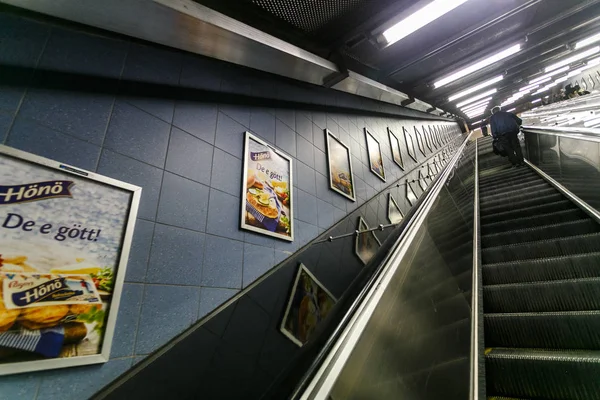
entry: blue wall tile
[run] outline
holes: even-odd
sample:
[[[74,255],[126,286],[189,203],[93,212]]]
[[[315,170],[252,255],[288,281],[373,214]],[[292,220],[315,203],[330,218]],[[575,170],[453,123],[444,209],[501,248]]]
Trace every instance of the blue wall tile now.
[[[298,180],[296,184],[298,188],[302,190],[311,194],[316,195],[316,191],[315,174],[314,170],[310,167],[306,165],[301,162],[296,162],[297,174],[297,178]]]
[[[301,190],[297,190],[296,203],[298,208],[298,212],[294,215],[300,220],[306,222],[313,225],[318,225],[317,206],[317,198],[311,194],[305,192]]]
[[[243,146],[244,140],[243,140],[246,128],[228,116],[221,112],[219,112],[218,117],[217,127],[215,141],[215,146],[226,152],[230,153],[232,155],[241,159],[243,155]]]
[[[0,112],[0,143],[4,143],[5,140],[8,133],[8,131],[13,119],[13,114],[5,113]]]
[[[198,311],[200,288],[187,286],[146,285],[143,300],[138,332],[136,340],[135,354],[149,354],[191,325],[196,319]]]
[[[273,267],[274,263],[274,250],[271,248],[246,243],[244,246],[243,275],[243,287],[246,287],[263,274]]]
[[[285,124],[293,130],[295,129],[296,124],[295,115],[295,111],[291,109],[286,109],[280,108],[276,110],[276,117]],[[290,98],[285,98],[288,99]]]
[[[119,98],[140,109],[168,123],[172,122],[174,111],[174,100],[165,98],[159,98],[150,96],[146,96],[138,94],[130,94],[124,93]]]
[[[39,125],[32,121],[27,120],[17,116],[7,141],[7,145],[77,167],[92,171],[96,169],[96,165],[100,154],[100,147],[67,135],[62,134],[45,127]]]
[[[173,125],[178,127],[200,139],[214,145],[215,137],[215,132],[217,120],[217,106],[213,104],[207,104],[198,102],[182,101],[176,101],[173,121]]]
[[[323,175],[328,176],[327,156],[326,153],[320,150],[316,147],[314,147],[314,166],[315,170]]]
[[[242,282],[243,242],[209,235],[206,238],[206,246],[202,279],[202,286],[231,288],[236,289],[241,288]]]
[[[333,225],[334,219],[334,207],[330,204],[323,201],[324,200],[317,199],[318,213],[318,226],[324,228],[328,228]]]
[[[283,150],[290,156],[295,157],[296,155],[296,135],[294,131],[289,127],[282,122],[276,119],[276,138],[275,142],[276,146]]]
[[[145,282],[148,262],[150,255],[150,250],[154,233],[154,223],[139,218],[136,223],[127,266],[126,279],[127,282]]]
[[[53,28],[39,65],[40,68],[64,72],[71,72],[80,74],[117,78],[120,76],[128,46],[127,42],[60,28]]]
[[[318,227],[298,220],[295,225],[295,241],[297,241],[297,247],[301,248],[315,238],[318,234]]]
[[[161,192],[158,209],[157,222],[198,231],[204,231],[206,227],[206,222],[208,207],[209,187],[167,172],[165,172]]]
[[[179,76],[181,68],[182,54],[178,52],[156,47],[146,46],[138,44],[131,44],[123,72],[123,79],[136,81],[147,82],[169,85],[177,85],[179,82]]]
[[[244,232],[240,230],[240,202],[239,198],[211,188],[210,193],[210,203],[208,212],[206,232],[215,235],[222,236],[238,240],[244,240]]]
[[[20,110],[20,115],[56,130],[90,142],[97,145],[102,145],[115,96],[95,93],[78,93],[48,90],[35,90],[29,91],[24,100]]]
[[[183,62],[180,79],[180,86],[215,91],[219,91],[222,71],[221,70],[222,62],[204,57],[186,54],[183,58]]]
[[[111,358],[124,357],[133,355],[135,340],[142,301],[143,285],[127,283],[123,285],[122,295],[112,344],[111,354]]]
[[[49,26],[20,18],[3,13],[0,17],[0,65],[7,65],[29,67],[35,66],[43,49],[50,31]]]
[[[132,366],[132,358],[125,358],[112,360],[104,364],[100,364],[87,366],[64,369],[60,369],[44,372],[37,399],[42,400],[75,400],[87,397],[98,390],[107,383],[116,378]]]
[[[320,128],[320,127],[313,123],[313,142],[314,146],[323,152],[326,153],[326,134],[325,134],[323,129]]]
[[[170,126],[161,120],[124,102],[117,101],[114,106],[113,112],[106,136],[105,146],[118,152],[136,159],[158,167],[164,167],[168,144],[170,131]]]
[[[268,112],[261,109],[253,109],[251,115],[250,128],[251,132],[257,135],[266,141],[274,145],[275,143],[275,133],[276,119],[274,115]]]
[[[213,146],[173,126],[168,148],[166,164],[166,170],[206,185],[210,185],[213,159]]]
[[[301,136],[297,136],[297,159],[308,166],[314,169],[314,146],[308,141]]]
[[[142,192],[138,216],[145,219],[154,220],[156,215],[163,176],[163,171],[155,167],[105,149],[101,155],[97,170],[98,173],[142,187]]]
[[[146,281],[150,283],[154,283],[180,285],[194,285],[199,286],[201,282],[205,238],[204,234],[180,228],[157,224],[155,230]]]
[[[25,92],[25,88],[18,88],[11,86],[6,86],[0,83],[0,111],[13,112],[17,109]],[[4,72],[0,66],[0,73]]]
[[[310,143],[313,143],[313,138],[312,121],[305,114],[301,113],[297,113],[296,118],[296,132]]]
[[[22,400],[34,400],[37,394],[41,379],[40,375],[26,374],[18,374],[20,375],[4,376],[0,379],[0,400],[13,400],[17,399]]]
[[[242,162],[241,160],[217,148],[215,148],[212,168],[211,187],[239,197],[241,192]]]
[[[198,316],[198,319],[202,318],[213,310],[217,307],[231,298],[236,295],[240,291],[235,289],[205,287],[201,289],[200,304]]]
[[[317,198],[329,203],[333,203],[333,197],[336,193],[330,189],[330,184],[329,179],[319,173],[316,173],[316,194]]]
[[[219,106],[219,110],[234,120],[239,123],[247,129],[249,129],[250,125],[251,115],[251,111],[252,109],[246,106],[232,105],[223,105],[223,104]]]

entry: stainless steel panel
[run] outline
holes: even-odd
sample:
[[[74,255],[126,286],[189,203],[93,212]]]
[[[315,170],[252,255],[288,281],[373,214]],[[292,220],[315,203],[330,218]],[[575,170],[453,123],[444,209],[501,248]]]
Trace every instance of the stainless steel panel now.
[[[560,164],[561,174],[560,179],[554,178],[560,183],[584,201],[597,210],[600,210],[600,148],[598,143],[568,138],[560,137]],[[539,168],[546,172],[545,166]]]
[[[560,155],[558,141],[558,136],[538,133],[539,159],[537,165],[553,178],[558,179],[560,178]]]
[[[388,87],[352,71],[349,71],[349,76],[332,87],[334,89],[386,102],[400,105],[402,101],[406,100],[410,97],[403,93]]]

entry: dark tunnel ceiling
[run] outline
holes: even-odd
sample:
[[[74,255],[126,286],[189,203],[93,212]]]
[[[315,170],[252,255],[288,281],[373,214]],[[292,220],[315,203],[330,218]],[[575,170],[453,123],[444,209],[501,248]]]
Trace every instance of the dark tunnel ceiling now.
[[[498,91],[489,106],[500,103],[525,84],[527,77],[542,71],[544,67],[574,51],[569,46],[578,40],[600,31],[600,0],[471,0],[396,43],[384,48],[377,44],[373,32],[401,19],[431,0],[196,0],[202,4],[334,62],[343,69],[350,69],[447,111],[460,114],[454,103],[448,102],[448,96],[503,73],[505,78],[495,86]],[[441,88],[434,89],[433,82],[516,43],[521,43],[523,47],[519,53]]]

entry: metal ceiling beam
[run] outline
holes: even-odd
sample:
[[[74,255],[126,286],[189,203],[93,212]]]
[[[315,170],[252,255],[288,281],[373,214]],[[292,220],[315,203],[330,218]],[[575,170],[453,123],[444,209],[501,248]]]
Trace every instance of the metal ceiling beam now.
[[[0,0],[0,2],[59,18],[68,20],[221,60],[278,75],[321,86],[331,85],[334,89],[353,94],[401,106],[410,97],[405,94],[352,71],[343,71],[334,63],[190,0],[103,0],[100,5],[96,0]],[[406,107],[425,112],[432,105],[416,100]]]

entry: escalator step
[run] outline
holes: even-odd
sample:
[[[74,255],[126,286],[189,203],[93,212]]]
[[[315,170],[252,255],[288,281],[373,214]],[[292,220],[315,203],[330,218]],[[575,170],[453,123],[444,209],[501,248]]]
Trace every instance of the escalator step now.
[[[525,217],[507,221],[502,221],[481,225],[481,234],[484,235],[534,227],[576,220],[590,218],[581,209],[577,208],[560,211],[529,217]]]
[[[543,182],[533,185],[526,185],[522,187],[518,188],[513,188],[501,190],[496,193],[490,193],[492,191],[480,192],[480,201],[486,203],[492,201],[496,201],[500,199],[504,199],[506,201],[510,201],[514,197],[525,195],[532,197],[537,196],[539,191],[546,189],[551,187],[550,183]]]
[[[533,241],[545,240],[554,238],[588,234],[600,231],[600,225],[591,219],[578,220],[549,225],[504,232],[482,236],[482,248],[522,243]]]
[[[579,254],[600,251],[600,233],[592,233],[590,234],[559,238],[501,246],[485,248],[482,249],[482,260],[484,264],[488,264],[531,259],[545,257],[551,257],[574,254]]]
[[[559,280],[581,278],[600,277],[600,268],[598,268],[600,261],[600,252],[595,253],[590,253],[548,258],[483,265],[482,270],[482,276],[484,285],[488,285],[512,283],[520,283],[553,280]]]
[[[519,218],[544,214],[576,208],[576,207],[568,198],[551,203],[536,205],[518,209],[505,211],[482,217],[480,219],[482,225],[484,224],[515,219]]]
[[[526,200],[530,200],[533,198],[539,198],[553,194],[557,194],[559,193],[554,187],[548,186],[547,188],[541,189],[536,192],[534,196],[527,192],[519,194],[511,194],[509,202],[505,197],[500,196],[494,197],[488,200],[484,200],[480,198],[480,206],[482,209],[486,209],[489,207],[493,207],[506,204],[520,202]]]
[[[520,398],[551,399],[555,400],[574,399],[596,400],[600,398],[600,351],[577,351],[495,348],[486,350],[486,371],[487,391],[488,395],[497,395],[512,396]]]
[[[480,192],[484,192],[490,189],[497,189],[511,187],[515,185],[526,183],[539,182],[544,180],[540,176],[532,173],[532,174],[516,176],[507,178],[503,180],[494,181],[484,184],[480,182],[479,187]]]
[[[488,171],[480,169],[479,178],[479,185],[486,185],[495,182],[500,182],[510,178],[530,176],[534,175],[539,176],[529,168],[519,168],[515,169],[508,167],[510,168],[499,170],[497,168]]]
[[[488,198],[495,195],[502,195],[506,197],[509,197],[514,194],[518,194],[522,190],[527,190],[532,191],[533,187],[536,190],[551,185],[545,181],[540,179],[541,180],[536,180],[532,183],[528,182],[520,183],[507,187],[501,187],[497,188],[493,187],[490,187],[484,190],[480,190],[480,196],[483,198]]]
[[[528,197],[522,200],[518,201],[513,201],[512,198],[510,202],[503,201],[499,204],[491,206],[487,205],[486,207],[480,207],[480,214],[482,217],[484,216],[493,214],[510,210],[515,210],[531,206],[539,205],[543,204],[550,203],[561,200],[565,198],[563,195],[558,192],[555,192],[548,195],[540,197],[533,197],[535,198]]]
[[[584,278],[555,281],[524,283],[517,283],[483,286],[484,313],[545,312],[564,311],[577,311],[600,310],[600,278]]]
[[[531,313],[494,314],[485,314],[484,321],[485,343],[486,347],[510,347],[533,348],[566,349],[583,349],[600,350],[600,311],[570,311],[568,312]]]

